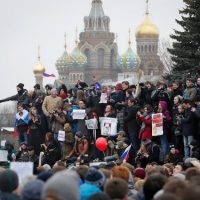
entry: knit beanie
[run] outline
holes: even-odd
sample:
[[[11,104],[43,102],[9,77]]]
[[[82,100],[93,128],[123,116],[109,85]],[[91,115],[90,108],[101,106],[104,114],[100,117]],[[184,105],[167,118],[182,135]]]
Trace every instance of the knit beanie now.
[[[0,191],[3,192],[11,193],[12,192],[17,188],[19,183],[18,176],[13,170],[7,169],[9,170],[5,170],[0,173]]]
[[[77,173],[73,171],[69,170],[63,170],[65,171],[58,172],[49,179],[45,184],[43,188],[42,195],[42,199],[44,199],[48,197],[53,197],[57,200],[64,200],[68,199],[73,200],[80,200],[79,183],[80,181]]]
[[[139,179],[144,179],[145,177],[145,170],[142,168],[136,168],[134,173],[134,177],[141,178]]]
[[[40,180],[36,179],[36,180],[31,181],[25,185],[22,191],[21,196],[21,200],[39,200],[41,199],[41,195],[44,184],[44,182]]]
[[[88,183],[92,184],[100,188],[103,187],[103,186],[105,182],[105,178],[104,174],[100,171],[93,167],[90,167],[88,171],[85,178],[85,182]]]

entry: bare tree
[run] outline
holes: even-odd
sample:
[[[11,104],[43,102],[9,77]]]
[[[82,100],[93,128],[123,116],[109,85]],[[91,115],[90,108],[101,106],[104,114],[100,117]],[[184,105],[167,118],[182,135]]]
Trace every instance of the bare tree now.
[[[173,67],[173,62],[171,58],[171,54],[169,53],[168,49],[172,48],[172,45],[169,39],[163,39],[161,40],[160,41],[158,51],[158,53],[160,57],[160,58],[163,63],[165,69],[165,73],[168,73],[166,74],[170,73]]]

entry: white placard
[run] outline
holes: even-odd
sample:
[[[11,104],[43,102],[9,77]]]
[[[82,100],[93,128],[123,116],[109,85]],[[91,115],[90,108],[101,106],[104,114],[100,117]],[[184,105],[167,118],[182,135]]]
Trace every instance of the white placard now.
[[[10,165],[10,169],[16,172],[19,178],[19,183],[21,184],[24,179],[28,177],[33,175],[33,163],[31,162],[11,162]]]
[[[85,120],[85,121],[87,128],[87,129],[92,130],[98,129],[97,123],[97,119],[88,119],[90,120]]]
[[[65,141],[65,131],[61,131],[61,129],[58,133],[58,141],[62,141],[61,142]]]
[[[6,140],[1,140],[1,147],[5,147]]]
[[[0,150],[0,162],[7,162],[8,160],[7,161],[8,151],[4,150]]]
[[[152,114],[152,136],[159,136],[163,135],[163,115],[162,113],[158,113],[156,114]]]
[[[101,129],[101,135],[106,136],[113,136],[117,135],[117,118],[99,117],[101,118],[99,118]]]
[[[86,115],[86,111],[82,109],[77,109],[79,110],[73,110],[72,117],[73,115],[73,119],[84,119]]]
[[[101,93],[100,102],[98,103],[107,103],[108,99],[107,93]]]

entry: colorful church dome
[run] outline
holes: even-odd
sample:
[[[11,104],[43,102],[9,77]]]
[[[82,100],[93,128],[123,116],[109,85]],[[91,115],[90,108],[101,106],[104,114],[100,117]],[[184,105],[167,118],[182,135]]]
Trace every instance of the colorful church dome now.
[[[159,31],[156,25],[153,24],[150,18],[148,13],[147,12],[145,18],[143,22],[137,29],[135,34],[136,38],[158,38],[159,36]]]
[[[87,63],[87,58],[80,50],[78,46],[78,42],[76,40],[76,46],[70,55],[67,56],[66,61],[66,62],[68,66],[79,67],[85,66]]]

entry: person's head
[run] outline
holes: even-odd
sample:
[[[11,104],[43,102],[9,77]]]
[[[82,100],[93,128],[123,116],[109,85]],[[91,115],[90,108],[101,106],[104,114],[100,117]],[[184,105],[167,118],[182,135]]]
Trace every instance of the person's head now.
[[[80,109],[85,109],[86,107],[86,105],[84,101],[80,100],[78,103],[79,110]]]
[[[17,107],[18,112],[21,113],[22,113],[24,108],[22,104],[18,104]]]
[[[160,90],[164,89],[165,85],[163,81],[158,81],[156,85],[156,87]]]
[[[162,189],[165,184],[167,181],[167,177],[161,174],[154,174],[149,176],[144,184],[143,191],[144,191],[145,199],[147,200],[151,200],[156,193],[157,192]]]
[[[200,95],[197,95],[194,100],[194,101],[196,105],[200,105]]]
[[[187,109],[191,107],[191,101],[189,99],[185,99],[184,101],[183,99],[182,105],[184,109]]]
[[[70,111],[72,108],[72,104],[66,103],[64,105],[64,110],[66,111]]]
[[[45,140],[46,142],[53,141],[53,133],[51,132],[47,132],[45,135]]]
[[[175,96],[173,101],[175,105],[179,104],[181,101],[179,96]]]
[[[34,152],[34,147],[32,146],[30,146],[27,148],[29,156],[33,156],[35,151]]]
[[[146,81],[145,84],[145,86],[148,90],[152,88],[152,83],[150,81]]]
[[[181,103],[178,107],[178,113],[183,113],[184,111],[183,105]]]
[[[54,98],[58,97],[57,96],[57,90],[53,88],[52,90],[51,88],[51,96]]]
[[[129,82],[127,81],[123,81],[122,84],[122,90],[127,90],[129,87]]]
[[[159,111],[163,113],[167,110],[167,102],[165,101],[160,101],[158,107]]]
[[[175,144],[174,146],[173,144],[169,146],[170,150],[171,155],[172,154],[176,154]]]
[[[190,78],[186,80],[186,87],[192,87],[193,84],[192,79],[190,79]]]
[[[153,112],[153,109],[151,105],[148,104],[144,106],[144,112],[149,113]]]
[[[179,173],[182,173],[183,171],[183,163],[177,163],[174,168],[173,175],[175,175]]]
[[[135,105],[136,101],[132,98],[130,99],[128,99],[128,106],[130,107],[134,105]]]
[[[30,114],[34,115],[35,117],[38,113],[37,108],[33,106],[33,107],[30,108]]]
[[[51,93],[52,86],[48,84],[45,86],[45,88],[47,95],[50,95]]]
[[[65,122],[64,127],[65,132],[71,132],[71,127],[70,123],[66,123]]]
[[[179,88],[179,81],[174,81],[172,85],[173,90],[175,90]]]
[[[26,142],[22,142],[21,144],[20,142],[20,146],[21,150],[26,150],[27,148],[27,143]]]
[[[182,200],[184,193],[185,189],[186,191],[187,186],[186,182],[184,180],[176,179],[178,178],[173,178],[171,179],[167,182],[163,188],[164,190],[164,192],[168,192],[173,194],[181,198]]]
[[[63,110],[61,106],[57,106],[55,109],[55,110],[58,114],[62,113]]]
[[[121,178],[127,182],[128,184],[129,178],[129,173],[130,175],[128,168],[123,166],[116,166],[112,168],[112,177]]]
[[[108,194],[111,199],[127,200],[128,198],[128,183],[124,180],[120,178],[113,178],[109,180],[108,180],[104,187],[104,190],[106,194]]]
[[[197,85],[200,86],[200,77],[198,77],[197,80]]]
[[[126,97],[130,97],[128,96],[132,95],[132,91],[133,90],[130,89],[126,90]]]
[[[23,83],[19,83],[16,87],[17,91],[20,92],[18,91],[23,90],[24,84]]]
[[[112,112],[113,110],[113,109],[112,105],[107,105],[105,109],[105,112],[108,113]]]
[[[191,178],[200,177],[200,170],[198,168],[192,167],[186,170],[186,174],[184,175],[186,175],[186,179],[187,181],[191,181],[193,179]]]

